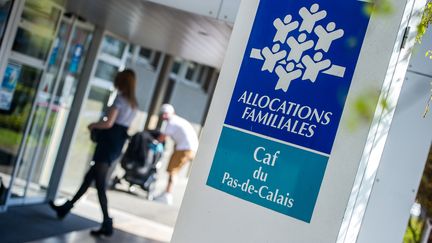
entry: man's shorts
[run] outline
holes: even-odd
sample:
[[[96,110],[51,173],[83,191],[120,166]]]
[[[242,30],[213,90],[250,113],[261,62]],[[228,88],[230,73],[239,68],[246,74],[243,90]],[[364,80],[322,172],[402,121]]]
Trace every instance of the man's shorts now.
[[[189,150],[184,150],[182,151],[174,151],[174,152],[171,156],[168,166],[167,171],[172,174],[175,174],[179,172],[179,171],[185,164],[194,159],[195,154],[193,151]]]

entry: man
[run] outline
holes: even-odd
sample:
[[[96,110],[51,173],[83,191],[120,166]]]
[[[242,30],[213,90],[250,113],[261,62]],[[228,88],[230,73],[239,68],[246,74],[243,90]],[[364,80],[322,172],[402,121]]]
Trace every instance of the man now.
[[[171,137],[175,143],[175,148],[168,165],[167,171],[169,175],[168,183],[166,189],[166,191],[159,196],[154,199],[168,204],[172,204],[172,194],[175,177],[185,164],[194,159],[198,146],[198,137],[192,125],[185,119],[175,114],[175,111],[173,106],[169,104],[164,104],[161,108],[161,114],[163,121],[161,132],[166,136]]]

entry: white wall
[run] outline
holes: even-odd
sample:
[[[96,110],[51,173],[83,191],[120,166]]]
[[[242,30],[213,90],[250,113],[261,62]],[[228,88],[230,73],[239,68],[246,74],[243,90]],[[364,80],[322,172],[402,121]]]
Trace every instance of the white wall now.
[[[205,109],[207,105],[208,99],[208,95],[200,87],[189,84],[184,81],[177,81],[173,90],[171,97],[170,102],[175,108],[177,114],[183,117],[196,126],[201,126],[201,123],[204,116]]]
[[[147,65],[140,63],[132,63],[130,59],[126,65],[126,67],[132,69],[136,72],[137,78],[137,88],[136,93],[139,105],[139,109],[142,111],[147,112],[149,108],[158,77],[158,72]]]

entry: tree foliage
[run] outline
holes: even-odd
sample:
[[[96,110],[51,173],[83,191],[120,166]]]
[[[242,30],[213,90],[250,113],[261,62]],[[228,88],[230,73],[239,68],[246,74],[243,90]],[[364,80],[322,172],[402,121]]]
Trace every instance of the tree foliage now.
[[[393,13],[393,6],[390,0],[373,0],[372,3],[374,4],[370,4],[366,5],[365,10],[366,13],[370,15],[373,13],[375,14],[382,15],[387,15]]]
[[[421,43],[422,38],[426,32],[427,30],[427,29],[432,22],[432,2],[428,2],[424,10],[422,18],[420,23],[417,28],[418,33],[417,31],[416,41],[419,43]],[[425,54],[427,55],[431,52],[429,51]]]
[[[429,154],[427,162],[425,168],[424,173],[422,178],[417,196],[417,200],[422,206],[426,211],[428,217],[432,217],[432,150]]]

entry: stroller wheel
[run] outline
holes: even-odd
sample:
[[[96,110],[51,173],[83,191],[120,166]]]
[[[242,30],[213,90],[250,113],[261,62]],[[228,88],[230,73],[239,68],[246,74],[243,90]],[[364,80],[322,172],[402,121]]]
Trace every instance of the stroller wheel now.
[[[131,193],[135,193],[137,188],[133,185],[131,185],[130,187],[129,185],[128,191]]]
[[[110,186],[110,189],[114,190],[117,184],[119,184],[121,181],[121,179],[116,176],[116,177],[113,178]]]
[[[154,193],[150,193],[150,191],[147,195],[147,200],[152,201],[153,201],[155,196]]]
[[[155,194],[155,186],[153,182],[149,187],[147,191],[147,200],[151,200],[150,201],[154,200]]]

